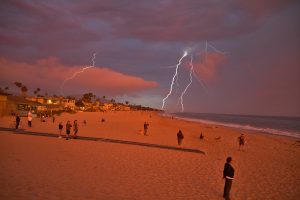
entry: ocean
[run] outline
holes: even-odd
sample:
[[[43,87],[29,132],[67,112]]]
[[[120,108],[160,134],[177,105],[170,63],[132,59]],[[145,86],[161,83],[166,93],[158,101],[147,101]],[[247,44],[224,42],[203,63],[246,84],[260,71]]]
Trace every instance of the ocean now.
[[[300,139],[300,117],[292,117],[264,116],[242,115],[220,114],[196,113],[173,113],[169,115],[186,120],[200,122],[209,124],[213,124],[236,128],[251,131],[257,131],[269,134],[281,135],[295,138]]]

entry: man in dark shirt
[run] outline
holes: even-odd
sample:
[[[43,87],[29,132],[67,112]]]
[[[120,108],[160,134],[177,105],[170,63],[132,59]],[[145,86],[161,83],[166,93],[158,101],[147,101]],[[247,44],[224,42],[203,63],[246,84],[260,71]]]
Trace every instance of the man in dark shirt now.
[[[230,200],[230,193],[232,182],[232,181],[234,178],[234,169],[231,165],[232,157],[228,157],[226,160],[226,161],[223,172],[223,178],[225,178],[225,183],[223,196],[226,200]]]
[[[16,129],[18,129],[20,122],[21,119],[20,119],[19,115],[16,115]]]

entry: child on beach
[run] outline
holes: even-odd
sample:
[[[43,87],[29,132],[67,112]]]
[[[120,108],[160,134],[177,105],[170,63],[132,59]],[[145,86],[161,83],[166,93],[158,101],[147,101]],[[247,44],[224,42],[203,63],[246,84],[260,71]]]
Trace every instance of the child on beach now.
[[[244,134],[242,134],[238,137],[239,145],[239,150],[243,149],[241,150],[244,151],[245,139],[245,138]]]
[[[68,120],[66,124],[66,140],[70,139],[69,138],[69,137],[71,130],[72,125],[71,124],[69,120]]]
[[[74,120],[73,124],[74,138],[75,140],[77,137],[78,129],[78,125],[77,120]]]
[[[178,145],[181,149],[181,145],[184,138],[184,136],[181,130],[179,130],[179,133],[178,131],[177,136]]]
[[[63,125],[61,121],[58,126],[59,130],[59,138],[62,138],[62,133]]]

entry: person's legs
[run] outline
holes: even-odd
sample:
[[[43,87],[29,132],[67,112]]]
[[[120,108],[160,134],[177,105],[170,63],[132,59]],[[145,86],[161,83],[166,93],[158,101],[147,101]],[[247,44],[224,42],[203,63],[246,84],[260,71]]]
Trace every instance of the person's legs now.
[[[66,134],[66,140],[68,140],[69,139],[70,131],[67,131]]]
[[[77,137],[77,134],[78,130],[75,130],[74,133],[74,139],[78,138]]]
[[[182,139],[178,139],[178,146],[181,148]]]
[[[225,183],[223,196],[226,200],[230,200],[230,191],[232,183],[232,180],[230,179],[225,178]]]

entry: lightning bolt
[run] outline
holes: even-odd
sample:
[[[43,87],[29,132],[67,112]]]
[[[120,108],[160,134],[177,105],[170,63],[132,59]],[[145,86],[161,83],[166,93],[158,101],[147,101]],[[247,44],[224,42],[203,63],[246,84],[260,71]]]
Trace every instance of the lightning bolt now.
[[[190,75],[189,73],[190,77],[190,81],[187,86],[186,86],[184,90],[181,94],[180,98],[181,108],[182,112],[184,112],[183,97],[188,89],[192,83],[193,79],[194,66],[193,65],[193,57],[191,54],[191,59],[190,64],[191,68],[190,69]]]
[[[79,71],[75,72],[72,76],[69,77],[64,80],[61,86],[61,94],[63,89],[63,88],[66,82],[73,79],[74,78],[79,74],[84,72],[86,70],[90,68],[94,68],[95,67],[95,63],[96,53],[93,53],[92,64],[92,65],[85,67],[84,67]]]
[[[173,90],[173,87],[175,79],[177,80],[178,79],[177,75],[178,77],[178,69],[180,65],[183,58],[187,56],[187,51],[184,51],[184,53],[182,57],[180,59],[177,65],[176,64],[176,68],[174,76],[173,76],[171,84],[169,93],[167,95],[163,100],[163,103],[161,108],[163,111],[165,104],[165,102],[171,94]]]
[[[186,50],[176,66],[175,74],[174,75],[171,83],[170,90],[166,97],[163,99],[162,110],[164,109],[165,103],[169,96],[172,94],[173,90],[174,83],[176,83],[176,90],[175,92],[176,94],[179,87],[178,78],[179,80],[178,69],[181,64],[182,59],[188,55],[189,54],[191,54],[190,62],[189,79],[190,80],[188,84],[186,86],[178,99],[177,105],[178,107],[180,102],[181,106],[181,111],[184,112],[184,109],[183,98],[186,93],[191,85],[193,81],[193,78],[194,76],[201,85],[206,92],[207,89],[205,85],[198,75],[195,73],[194,69],[193,60],[193,56],[192,52],[193,52],[195,48],[188,48],[190,49]],[[222,52],[206,41],[205,44],[205,49],[199,52],[202,59],[202,63],[203,62],[207,60],[207,56],[208,50],[209,48],[216,52],[220,54],[226,54],[226,52]],[[168,67],[163,67],[166,68],[173,68],[173,66],[166,66]]]

